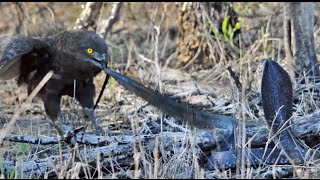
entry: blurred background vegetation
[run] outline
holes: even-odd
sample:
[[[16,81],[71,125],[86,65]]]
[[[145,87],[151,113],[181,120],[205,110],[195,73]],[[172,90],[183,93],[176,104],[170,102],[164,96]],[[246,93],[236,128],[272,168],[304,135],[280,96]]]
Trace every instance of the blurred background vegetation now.
[[[137,51],[150,59],[154,59],[154,49],[155,34],[159,33],[158,53],[160,63],[185,69],[210,68],[219,63],[227,61],[237,61],[245,56],[245,52],[249,50],[256,43],[263,38],[268,39],[260,46],[256,46],[257,50],[251,56],[251,61],[266,56],[279,60],[284,58],[282,41],[283,35],[283,3],[265,2],[253,2],[249,3],[243,2],[178,3],[170,2],[159,3],[147,2],[134,2],[132,3],[121,3],[118,17],[111,30],[104,35],[113,50],[113,59],[118,63],[127,63],[128,57],[136,60],[137,53],[132,53]],[[77,20],[86,7],[86,3],[78,2],[41,2],[17,3],[1,2],[0,7],[0,34],[15,33],[36,36],[46,36],[64,30],[72,29],[76,26]],[[103,23],[111,14],[114,3],[96,3],[95,11],[99,11],[92,18],[89,25],[83,28],[92,29],[102,33]],[[318,16],[315,14],[315,33],[318,33]],[[166,62],[171,54],[173,57],[169,58],[170,62]],[[319,8],[316,4],[316,14]],[[155,27],[160,29],[156,32]]]
[[[173,67],[196,68],[211,68],[214,64],[232,60],[237,61],[240,57],[240,49],[243,51],[242,54],[260,38],[282,38],[283,36],[281,12],[282,14],[282,7],[281,3],[261,3],[257,2],[251,3],[226,2],[198,3],[175,3],[171,2],[159,3],[146,3],[137,2],[133,3],[123,3],[120,9],[119,18],[112,27],[111,31],[107,33],[106,39],[114,51],[114,60],[118,62],[126,63],[130,51],[138,50],[138,51],[151,59],[154,59],[152,50],[155,39],[154,36],[156,32],[155,27],[159,27],[159,53],[160,62],[164,64],[168,57],[177,50],[176,54],[176,58],[171,58],[169,65]],[[1,16],[0,19],[0,34],[15,33],[36,36],[46,36],[62,30],[72,29],[75,25],[81,13],[85,7],[87,3],[73,2],[45,2],[15,3],[1,2],[0,7]],[[259,59],[262,55],[271,54],[272,58],[277,58],[282,57],[281,49],[277,52],[274,44],[281,43],[275,40],[271,40],[266,42],[263,46],[258,47],[261,51],[257,52],[256,56],[250,57]],[[95,27],[88,27],[99,31],[99,26],[110,16],[114,3],[103,3],[99,7],[99,13],[95,21]],[[215,44],[216,41],[220,41],[218,45]],[[131,52],[133,56],[137,54]],[[210,45],[214,47],[206,47]]]
[[[239,104],[245,104],[245,115],[248,119],[260,121],[262,114],[259,86],[260,81],[259,68],[260,59],[269,58],[275,60],[288,71],[290,67],[286,60],[284,37],[284,3],[274,2],[204,2],[186,3],[164,2],[96,2],[92,3],[76,2],[0,2],[0,34],[18,34],[34,36],[49,36],[60,31],[80,28],[94,30],[107,41],[110,51],[110,59],[109,66],[161,92],[171,94],[177,93],[178,89],[185,91],[187,86],[198,89],[200,85],[205,86],[208,92],[213,92],[219,97],[212,102],[206,98],[190,99],[184,100],[200,108],[234,116],[240,119],[247,119],[242,116]],[[307,86],[300,84],[293,80],[295,92],[295,112],[299,115],[311,113],[318,109],[318,89],[314,87],[311,93]],[[314,26],[315,49],[318,57],[320,52],[320,39],[318,35],[320,30],[319,17],[319,3],[315,3]],[[101,87],[105,74],[103,73],[95,79],[97,94]],[[114,96],[109,92],[104,94],[101,102],[109,102]],[[9,98],[8,94],[12,94],[6,87],[1,93],[5,98]],[[113,87],[115,83],[111,81],[108,88]],[[11,98],[21,101],[23,97]],[[191,82],[183,87],[185,81]]]
[[[261,59],[266,58],[274,59],[287,70],[291,70],[286,61],[286,55],[284,41],[284,3],[276,2],[200,2],[185,3],[165,2],[97,2],[93,3],[77,2],[0,2],[0,34],[17,34],[46,37],[61,31],[79,28],[94,30],[106,40],[110,50],[110,67],[139,81],[148,86],[167,94],[175,94],[177,100],[184,101],[202,110],[233,116],[240,121],[251,121],[255,123],[261,123],[263,118],[259,87],[260,79],[258,66]],[[110,81],[107,89],[96,112],[97,116],[108,130],[131,128],[127,120],[136,118],[142,127],[148,119],[158,120],[158,115],[153,114],[156,110],[148,108],[139,98],[115,85],[114,81]],[[318,110],[320,99],[318,95],[320,91],[317,84],[308,85],[299,84],[294,81],[294,117],[308,114]],[[4,125],[13,113],[16,102],[20,102],[26,99],[26,90],[16,88],[15,83],[5,82],[0,82],[0,119]],[[320,46],[320,40],[319,3],[315,3],[314,26],[314,41],[316,54],[319,60]],[[44,109],[39,102],[33,104],[20,118],[35,119],[37,114],[44,116]],[[165,173],[170,171],[172,166],[168,163],[162,177],[185,177],[186,168],[178,164],[177,169],[181,170],[180,176],[174,176]],[[101,73],[95,80],[97,94],[101,87],[105,74]],[[64,113],[67,107],[76,107],[69,100],[62,101]],[[29,134],[43,133],[32,130],[35,126],[31,126]],[[109,121],[121,121],[125,125],[113,124]],[[231,177],[228,172],[223,175],[210,177]],[[131,115],[139,110],[140,116]],[[197,95],[186,94],[181,92],[191,92]],[[207,93],[201,95],[200,90]],[[48,131],[48,124],[44,129]],[[67,112],[72,115],[72,110]],[[175,158],[176,162],[181,158]]]

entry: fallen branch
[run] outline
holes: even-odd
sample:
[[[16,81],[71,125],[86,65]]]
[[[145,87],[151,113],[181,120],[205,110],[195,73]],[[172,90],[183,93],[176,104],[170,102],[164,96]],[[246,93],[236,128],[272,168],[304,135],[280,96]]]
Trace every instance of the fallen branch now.
[[[88,159],[87,162],[95,164],[97,161],[97,154],[98,152],[103,163],[110,163],[110,152],[115,156],[111,159],[115,161],[120,159],[124,160],[124,165],[129,166],[132,161],[133,157],[129,154],[133,153],[133,146],[134,138],[138,138],[144,145],[146,151],[151,153],[154,149],[158,137],[165,151],[172,151],[176,148],[188,145],[190,136],[194,134],[196,147],[202,150],[197,152],[197,156],[201,156],[201,151],[210,151],[218,146],[224,140],[223,138],[227,131],[218,129],[213,131],[205,131],[201,130],[186,132],[163,132],[162,134],[144,135],[133,136],[129,135],[99,136],[88,134],[81,132],[75,135],[75,140],[80,144],[99,146],[104,146],[95,148],[86,152],[82,151],[77,159]],[[265,153],[264,147],[268,139],[269,132],[265,126],[258,126],[256,127],[247,127],[247,131],[248,143],[251,143],[251,147],[261,147],[259,148],[246,149],[246,153],[250,158],[250,162],[246,158],[246,163],[251,165],[272,164],[276,162],[282,164],[288,164],[288,160],[282,155],[279,156],[280,150],[275,148],[272,156],[268,156],[271,151],[270,147]],[[15,163],[7,161],[3,161],[3,165],[8,173],[13,171],[16,167],[18,171],[32,176],[42,175],[46,172],[53,169],[58,160],[65,160],[70,157],[70,153],[66,153],[61,156],[52,156],[47,158],[20,163]],[[304,117],[300,117],[293,120],[292,127],[293,132],[309,145],[319,143],[320,121],[320,113],[318,112]],[[236,167],[236,157],[234,151],[221,151],[223,152],[212,151],[212,154],[209,158],[210,162],[209,169],[222,168]],[[58,137],[37,137],[17,135],[7,135],[5,138],[6,141],[11,141],[45,145],[48,144],[57,144],[62,139]],[[314,151],[312,150],[306,154],[312,158]],[[276,159],[273,157],[279,157]]]
[[[28,161],[29,162],[18,162],[4,161],[0,164],[5,173],[9,174],[15,171],[21,173],[22,178],[29,178],[33,177],[34,178],[43,176],[46,172],[54,170],[58,172],[61,168],[61,165],[68,164],[67,169],[71,168],[74,162],[73,163],[74,159],[69,159],[72,157],[72,153],[68,152],[69,153],[62,154],[62,156],[51,156],[47,158]],[[117,160],[125,159],[132,156],[133,149],[132,146],[127,144],[128,145],[118,145],[99,147],[93,149],[87,150],[85,149],[80,152],[80,156],[77,156],[78,153],[75,153],[75,159],[85,162],[89,164],[96,163],[99,157],[105,161],[103,162],[119,161]],[[68,163],[68,161],[72,161],[72,163]]]
[[[173,143],[177,147],[181,147],[186,140],[187,140],[191,133],[177,132],[163,132],[162,134],[146,135],[140,135],[136,137],[129,135],[105,136],[100,136],[88,134],[81,132],[75,135],[75,141],[80,144],[83,144],[97,146],[104,146],[115,143],[122,144],[129,144],[133,142],[133,138],[138,138],[145,143],[146,146],[149,147],[148,149],[152,150],[154,146],[155,140],[157,137],[163,139],[163,143],[167,150],[171,150]],[[196,144],[200,147],[206,149],[212,149],[216,147],[216,144],[220,144],[223,140],[224,142],[223,135],[224,133],[228,133],[222,130],[220,131],[199,131],[195,133],[196,140]],[[22,135],[7,135],[4,140],[7,141],[35,144],[46,145],[53,144],[57,144],[63,140],[59,137],[38,137]]]
[[[76,156],[76,161],[72,160],[73,164],[77,161],[84,161],[88,164],[92,164],[93,168],[97,166],[97,155],[98,153],[105,169],[111,166],[110,162],[113,161],[124,160],[124,166],[130,166],[133,161],[133,142],[135,142],[132,138],[137,138],[141,140],[145,146],[147,152],[152,152],[156,145],[155,138],[162,139],[163,146],[166,151],[174,151],[175,148],[190,145],[189,140],[189,133],[172,133],[168,132],[160,135],[142,135],[134,137],[132,136],[98,136],[81,133],[77,134],[75,138],[79,143],[82,143],[94,145],[109,144],[109,145],[85,151],[86,150],[81,151],[79,156]],[[6,174],[8,174],[15,170],[27,177],[31,177],[42,176],[49,171],[55,171],[59,172],[61,164],[69,164],[64,168],[69,169],[73,165],[67,163],[72,155],[69,151],[61,156],[51,156],[47,158],[28,161],[29,162],[22,162],[16,163],[8,161],[3,161],[2,167],[4,167]],[[215,144],[211,142],[222,140],[222,136],[217,135],[211,136],[213,132],[206,132],[200,131],[196,133],[195,141],[201,148],[208,149],[212,149]],[[4,139],[6,140],[23,142],[48,144],[55,143],[59,143],[60,138],[50,137],[51,138],[40,137],[22,136],[12,135]],[[198,155],[200,155],[198,151]]]
[[[294,119],[291,126],[293,131],[296,136],[305,141],[305,143],[311,147],[319,143],[320,143],[319,134],[320,136],[320,111],[312,114]],[[122,143],[126,143],[131,142],[133,137],[129,135],[98,136],[81,132],[75,136],[76,142],[82,144],[98,146],[102,146],[110,144],[114,142]],[[212,148],[216,147],[217,143],[220,143],[224,140],[220,137],[228,133],[220,129],[212,131],[208,131],[198,130],[195,134],[198,146],[205,148]],[[264,147],[267,142],[272,143],[268,141],[269,136],[269,132],[265,124],[260,126],[254,126],[246,128],[247,132],[247,144],[251,143],[251,147]],[[58,144],[61,138],[57,137],[38,137],[22,135],[6,135],[4,141],[20,142],[45,145],[52,144]],[[172,139],[182,139],[186,136],[190,135],[190,133],[180,132],[164,132],[161,136],[169,142],[163,142],[168,144],[172,143]],[[154,139],[159,136],[159,134],[149,135],[143,135],[143,134],[138,137],[143,140],[147,139],[149,140]]]
[[[294,134],[301,139],[304,140],[307,145],[311,147],[320,143],[319,134],[320,136],[320,112],[316,112],[305,116],[303,117],[298,117],[292,120],[291,127]],[[268,142],[268,138],[269,132],[266,126],[267,125],[265,125],[261,126],[247,127],[247,137],[249,137],[248,142],[249,143],[251,143],[251,147],[262,147]]]

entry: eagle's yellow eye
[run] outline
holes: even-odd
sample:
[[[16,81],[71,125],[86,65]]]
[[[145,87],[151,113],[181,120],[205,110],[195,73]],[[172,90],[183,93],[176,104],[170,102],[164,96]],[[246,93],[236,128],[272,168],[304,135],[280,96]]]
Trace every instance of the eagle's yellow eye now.
[[[93,49],[92,48],[88,48],[87,50],[86,48],[86,52],[89,54],[92,54],[93,53]]]

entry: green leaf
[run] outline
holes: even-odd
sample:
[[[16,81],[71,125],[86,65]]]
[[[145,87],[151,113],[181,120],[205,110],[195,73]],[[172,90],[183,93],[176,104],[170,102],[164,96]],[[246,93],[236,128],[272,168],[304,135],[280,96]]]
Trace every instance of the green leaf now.
[[[15,170],[11,172],[9,176],[9,179],[14,179],[15,177]]]
[[[241,28],[241,24],[242,23],[238,22],[235,24],[235,28],[236,30]]]
[[[231,25],[229,25],[228,28],[228,38],[231,39],[232,39],[233,33],[233,29]]]
[[[226,30],[227,32],[227,27],[229,19],[229,16],[226,16],[223,21],[222,24],[222,31],[225,36],[227,34]]]

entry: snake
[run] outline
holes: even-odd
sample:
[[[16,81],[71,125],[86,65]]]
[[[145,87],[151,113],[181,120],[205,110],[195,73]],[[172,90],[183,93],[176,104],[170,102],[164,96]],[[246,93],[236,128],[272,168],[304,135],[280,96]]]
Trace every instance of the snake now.
[[[262,75],[261,82],[261,89],[262,103],[265,119],[269,129],[274,138],[272,139],[276,145],[276,148],[258,148],[244,149],[245,153],[245,157],[244,161],[252,165],[257,165],[262,163],[269,164],[280,164],[295,163],[300,164],[304,162],[306,157],[307,147],[301,143],[293,133],[289,126],[289,121],[293,112],[293,93],[291,79],[287,72],[276,62],[270,59],[262,59],[260,63]],[[160,93],[147,87],[140,83],[120,73],[115,72],[108,67],[104,66],[103,70],[125,88],[139,96],[170,116],[174,117],[180,121],[188,124],[193,127],[204,129],[208,129],[221,128],[229,131],[225,136],[226,141],[221,143],[222,149],[219,151],[212,150],[209,158],[208,156],[208,165],[209,169],[222,168],[233,168],[237,166],[236,159],[237,161],[236,151],[234,133],[238,125],[237,120],[229,116],[205,112],[192,108],[187,104],[179,103]]]

